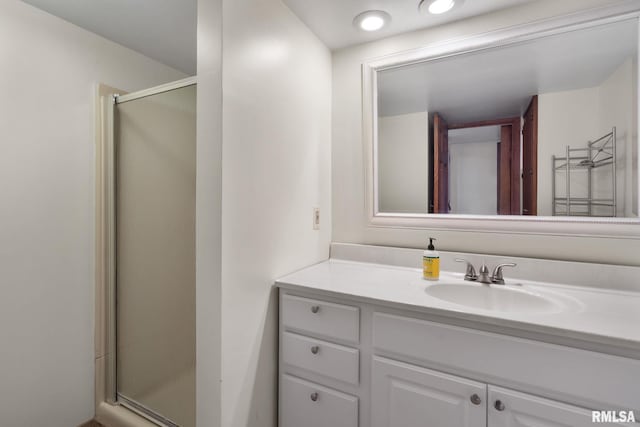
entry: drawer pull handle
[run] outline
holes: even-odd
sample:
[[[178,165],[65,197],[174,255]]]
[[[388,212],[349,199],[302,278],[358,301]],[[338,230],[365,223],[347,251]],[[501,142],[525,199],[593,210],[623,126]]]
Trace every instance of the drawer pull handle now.
[[[482,400],[477,394],[473,394],[470,399],[473,404],[475,405],[479,405],[481,404]]]
[[[503,411],[505,410],[505,406],[503,402],[500,400],[496,400],[494,404],[494,408],[498,411]]]
[[[312,306],[311,308],[311,312],[315,314],[319,312],[320,308],[319,306]]]
[[[315,355],[316,354],[318,354],[319,350],[319,346],[312,346],[311,349],[311,353]]]
[[[317,401],[319,396],[317,392],[315,392],[311,394],[310,397],[313,402]]]

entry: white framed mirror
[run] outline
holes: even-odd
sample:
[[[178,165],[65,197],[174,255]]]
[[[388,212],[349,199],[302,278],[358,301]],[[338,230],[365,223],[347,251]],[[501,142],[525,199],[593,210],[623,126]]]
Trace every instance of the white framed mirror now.
[[[363,130],[366,165],[367,207],[370,226],[463,230],[640,238],[638,157],[639,149],[638,75],[640,6],[633,2],[516,27],[374,59],[363,64]]]

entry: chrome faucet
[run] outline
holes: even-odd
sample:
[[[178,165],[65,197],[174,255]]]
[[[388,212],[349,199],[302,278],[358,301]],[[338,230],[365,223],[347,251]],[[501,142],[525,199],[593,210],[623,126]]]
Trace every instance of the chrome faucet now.
[[[485,284],[495,284],[504,285],[505,283],[503,273],[503,267],[514,267],[518,265],[514,263],[506,263],[500,264],[494,268],[493,273],[489,276],[489,269],[484,261],[477,274],[473,265],[468,260],[456,257],[455,262],[462,262],[466,263],[466,271],[464,279],[468,281],[476,281]]]

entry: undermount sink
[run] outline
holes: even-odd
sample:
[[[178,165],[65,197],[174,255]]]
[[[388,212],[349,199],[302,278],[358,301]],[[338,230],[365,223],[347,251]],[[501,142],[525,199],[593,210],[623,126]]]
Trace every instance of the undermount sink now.
[[[435,298],[452,303],[478,309],[503,312],[518,312],[539,313],[556,312],[561,310],[562,305],[550,298],[526,290],[498,285],[485,285],[478,283],[472,284],[436,284],[426,287],[426,293]]]

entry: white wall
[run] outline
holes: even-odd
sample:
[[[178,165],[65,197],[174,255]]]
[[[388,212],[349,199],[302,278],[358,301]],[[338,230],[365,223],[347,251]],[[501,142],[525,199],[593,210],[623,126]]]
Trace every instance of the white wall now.
[[[278,276],[327,258],[331,236],[330,155],[331,147],[331,56],[328,50],[279,0],[223,0],[223,80],[224,96],[223,100],[222,307],[222,426],[276,427],[277,371],[277,303],[272,285]],[[313,207],[321,208],[321,227],[317,232],[312,229]]]
[[[0,354],[0,426],[31,427],[39,425],[65,427],[76,426],[94,415],[94,239],[95,219],[94,196],[94,95],[96,83],[101,82],[129,91],[149,87],[184,77],[181,73],[15,0],[0,1],[0,92],[3,96],[0,112],[0,207],[0,335],[2,339]]]
[[[333,53],[333,120],[332,157],[333,241],[413,247],[423,247],[427,231],[368,227],[366,223],[362,134],[362,118],[361,65],[364,60],[414,48],[449,39],[467,36],[588,8],[621,2],[612,0],[567,0],[560,2],[552,0],[542,0],[517,7],[429,29],[392,37],[379,41],[343,49]],[[506,234],[492,234],[450,231],[428,232],[438,238],[439,249],[574,260],[607,262],[636,265],[640,265],[640,241],[620,239],[593,239],[577,237],[525,236]]]
[[[198,0],[198,73],[196,167],[196,426],[201,427],[219,427],[221,423],[221,261],[222,219],[222,0]]]
[[[497,192],[498,172],[497,157],[501,126],[490,126],[492,127],[469,128],[452,130],[448,132],[449,144],[449,195],[451,206],[451,213],[464,214],[474,214],[497,215]]]
[[[637,198],[638,190],[637,148],[638,144],[637,133],[637,103],[638,99],[637,82],[637,58],[633,57],[625,61],[600,87],[599,134],[603,135],[611,131],[612,126],[616,126],[617,140],[617,166],[617,182],[618,216],[637,216],[638,212]],[[607,187],[605,194],[610,193]]]
[[[551,155],[565,157],[567,145],[576,148],[586,147],[587,141],[592,141],[610,132],[614,125],[617,131],[617,216],[634,216],[637,211],[637,167],[634,171],[634,155],[637,145],[637,121],[635,111],[637,100],[637,85],[635,78],[635,58],[630,58],[623,63],[600,85],[592,88],[543,94],[539,94],[538,209],[539,215],[552,215],[552,178]],[[611,167],[593,169],[593,195],[597,198],[611,198]],[[586,171],[574,171],[572,182],[572,197],[584,197],[588,195]],[[557,196],[564,197],[566,192],[564,173],[558,173],[556,184]],[[595,214],[611,215],[611,208],[596,208]]]
[[[394,116],[379,117],[378,151],[379,167],[378,177],[379,187],[379,210],[383,212],[428,213],[428,137],[429,125],[427,112],[414,113]]]
[[[539,94],[538,103],[538,216],[552,216],[552,179],[553,173],[551,161],[553,155],[560,157],[566,156],[566,145],[576,148],[586,147],[586,143],[599,137],[599,87],[543,94]],[[584,176],[576,176],[572,181],[573,186],[572,191],[572,196],[586,197],[587,193],[586,172],[574,171]],[[557,174],[556,190],[559,197],[566,196],[564,174]]]

